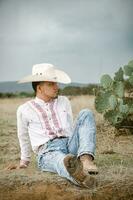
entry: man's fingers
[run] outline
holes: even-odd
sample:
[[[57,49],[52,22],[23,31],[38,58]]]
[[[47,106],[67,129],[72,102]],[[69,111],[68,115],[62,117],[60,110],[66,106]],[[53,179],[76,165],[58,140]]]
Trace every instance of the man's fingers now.
[[[17,169],[17,165],[12,164],[8,165],[5,169],[6,170],[10,170]]]
[[[27,165],[21,164],[19,165],[12,164],[8,165],[5,169],[6,170],[11,170],[18,169],[22,169],[27,168]]]

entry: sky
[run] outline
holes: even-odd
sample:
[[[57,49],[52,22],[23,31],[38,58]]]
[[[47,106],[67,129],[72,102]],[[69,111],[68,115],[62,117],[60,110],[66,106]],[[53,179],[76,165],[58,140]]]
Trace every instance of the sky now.
[[[112,76],[118,69],[126,64],[133,59],[133,0],[0,0],[0,82],[5,81],[16,81],[27,75],[31,74],[33,64],[46,63],[50,63],[56,65],[60,69],[68,73],[72,80],[72,82],[87,83],[98,83],[102,74],[109,74]]]

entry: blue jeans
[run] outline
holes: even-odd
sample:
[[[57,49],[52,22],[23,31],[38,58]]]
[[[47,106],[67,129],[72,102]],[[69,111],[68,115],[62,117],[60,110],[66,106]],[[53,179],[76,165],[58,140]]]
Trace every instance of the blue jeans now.
[[[90,154],[94,158],[95,153],[96,137],[96,127],[95,120],[93,114],[90,110],[86,109],[82,109],[84,110],[81,110],[77,118],[74,129],[73,133],[71,137],[65,138],[56,138],[53,140],[49,140],[47,143],[38,155],[38,167],[43,171],[47,171],[57,173],[62,177],[64,177],[68,179],[74,183],[77,184],[77,182],[71,177],[69,173],[68,173],[63,161],[67,154],[73,154],[77,156],[78,157],[82,155],[83,154]]]

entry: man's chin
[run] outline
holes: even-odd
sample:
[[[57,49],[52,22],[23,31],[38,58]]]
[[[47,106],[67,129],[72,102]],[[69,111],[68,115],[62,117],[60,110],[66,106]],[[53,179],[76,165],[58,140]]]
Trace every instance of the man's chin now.
[[[56,94],[56,96],[55,94],[53,98],[55,98],[53,99],[58,98],[58,94]]]
[[[55,92],[52,96],[51,94],[51,98],[53,98],[54,99],[58,97],[59,93],[58,91],[56,94]]]

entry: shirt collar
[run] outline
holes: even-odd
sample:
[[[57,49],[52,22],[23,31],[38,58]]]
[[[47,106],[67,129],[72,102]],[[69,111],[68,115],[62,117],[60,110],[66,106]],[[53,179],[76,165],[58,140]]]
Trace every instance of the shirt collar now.
[[[54,99],[49,102],[45,102],[45,101],[41,99],[36,96],[35,99],[36,102],[41,105],[48,105],[54,101],[56,100]]]

